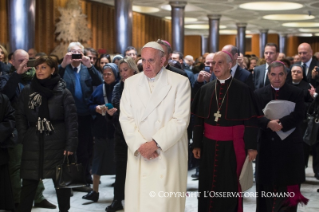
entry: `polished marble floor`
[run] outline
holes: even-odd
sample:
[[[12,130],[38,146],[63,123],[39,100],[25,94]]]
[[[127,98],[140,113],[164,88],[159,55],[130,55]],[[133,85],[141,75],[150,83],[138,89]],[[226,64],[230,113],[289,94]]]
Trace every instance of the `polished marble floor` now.
[[[110,204],[113,198],[113,188],[111,185],[114,181],[114,176],[101,176],[100,193],[100,200],[96,203],[91,203],[90,201],[82,199],[82,196],[86,193],[78,192],[74,192],[74,195],[71,199],[71,207],[70,212],[105,211],[105,207]],[[306,182],[302,184],[301,189],[302,194],[310,200],[307,206],[299,207],[297,212],[319,212],[319,194],[316,189],[319,189],[319,181],[313,177],[313,173],[311,168],[306,168]],[[52,181],[53,180],[44,180],[45,187],[44,196],[52,203],[57,204],[56,196]],[[186,207],[185,212],[197,212],[197,199],[195,196],[196,195],[187,197],[186,202]],[[254,212],[256,207],[256,201],[254,197],[244,197],[244,212]],[[198,181],[194,181],[190,176],[196,171],[192,170],[188,172],[188,192],[196,192],[198,185]],[[46,209],[34,208],[31,212],[55,212],[59,209]],[[255,186],[249,190],[246,192],[255,192]],[[309,161],[309,167],[312,167],[311,158]]]

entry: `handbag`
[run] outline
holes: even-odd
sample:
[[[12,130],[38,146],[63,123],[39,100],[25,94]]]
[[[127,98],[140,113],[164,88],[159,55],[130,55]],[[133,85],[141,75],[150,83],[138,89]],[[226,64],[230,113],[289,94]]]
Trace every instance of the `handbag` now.
[[[249,157],[248,154],[243,165],[239,179],[239,184],[240,182],[242,192],[243,192],[249,189],[253,186],[253,172],[252,161],[249,161]]]
[[[69,162],[69,158],[66,154],[61,165],[56,166],[56,187],[57,189],[64,188],[69,188],[82,187],[86,185],[86,181],[84,177],[84,170],[82,164],[77,164],[75,159],[75,163],[71,163]]]
[[[307,113],[307,127],[305,133],[303,137],[304,142],[311,146],[317,143],[318,142],[317,139],[319,127],[319,116],[318,107],[315,101],[311,104]],[[312,113],[310,111],[314,108],[315,108]]]

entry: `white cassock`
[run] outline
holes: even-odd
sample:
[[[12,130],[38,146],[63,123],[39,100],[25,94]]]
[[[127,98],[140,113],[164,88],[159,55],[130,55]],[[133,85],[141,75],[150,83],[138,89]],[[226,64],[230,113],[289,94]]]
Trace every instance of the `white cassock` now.
[[[184,212],[185,206],[187,183],[187,171],[188,151],[187,128],[189,123],[190,113],[190,84],[188,78],[162,68],[161,72],[157,76],[155,87],[151,91],[149,80],[144,73],[137,74],[127,79],[126,79],[120,105],[120,121],[122,129],[128,148],[127,172],[125,186],[125,212]],[[159,157],[149,160],[142,157],[137,151],[141,145],[148,141],[152,141],[153,138],[162,149],[158,151]]]

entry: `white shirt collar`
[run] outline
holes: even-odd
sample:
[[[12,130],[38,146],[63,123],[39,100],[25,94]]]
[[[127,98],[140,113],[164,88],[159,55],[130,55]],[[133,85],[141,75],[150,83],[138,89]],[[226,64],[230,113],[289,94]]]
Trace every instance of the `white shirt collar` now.
[[[154,82],[159,78],[160,74],[160,72],[161,74],[164,68],[163,66],[162,69],[158,72],[156,76],[152,78],[148,78],[147,76],[147,78],[149,81]]]
[[[79,66],[75,67],[71,64],[72,69],[77,68],[77,73],[79,73],[81,69],[81,64],[80,62]]]
[[[231,70],[231,75],[234,77],[236,71],[238,66],[238,64],[234,64],[236,65],[232,67]]]
[[[231,74],[227,79],[223,80],[219,80],[217,77],[217,80],[222,84],[224,84],[226,80],[230,79],[232,76]]]
[[[300,84],[300,80],[299,82],[293,82],[292,80],[292,84],[296,84],[294,85]]]
[[[305,63],[307,66],[309,68],[312,61],[312,57],[311,56],[310,60]],[[303,64],[302,63],[302,65],[303,65]]]
[[[276,88],[271,85],[272,88],[277,91],[281,89],[280,88]]]

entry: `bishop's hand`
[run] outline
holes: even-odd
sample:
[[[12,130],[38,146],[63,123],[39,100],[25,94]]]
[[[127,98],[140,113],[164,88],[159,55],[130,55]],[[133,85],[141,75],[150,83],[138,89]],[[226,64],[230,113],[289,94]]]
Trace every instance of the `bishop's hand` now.
[[[258,153],[257,154],[257,150],[249,149],[248,151],[249,161],[251,161],[255,160],[256,157]]]
[[[279,120],[277,118],[276,120],[272,120],[268,123],[267,128],[269,128],[273,131],[276,132],[282,130],[283,127],[282,126]]]
[[[194,148],[192,152],[193,152],[194,156],[196,159],[200,159],[201,153],[201,149],[199,148]]]

